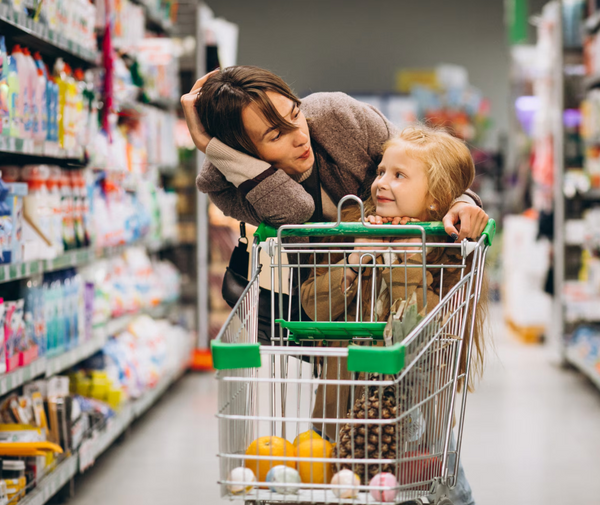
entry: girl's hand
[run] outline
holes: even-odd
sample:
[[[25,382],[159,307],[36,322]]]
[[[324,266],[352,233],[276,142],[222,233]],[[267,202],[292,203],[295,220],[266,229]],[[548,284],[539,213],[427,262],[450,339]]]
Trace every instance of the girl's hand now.
[[[444,226],[447,233],[459,242],[466,238],[470,238],[475,240],[479,239],[489,219],[489,217],[484,210],[475,205],[470,204],[463,202],[459,202],[452,206],[448,213],[444,216],[443,221]]]
[[[414,218],[406,217],[385,217],[374,215],[376,216],[367,216],[365,221],[371,224],[378,225],[385,224],[389,223],[393,225],[405,225],[410,222],[418,222],[418,219]]]
[[[181,103],[188,128],[195,146],[204,154],[209,143],[212,138],[207,134],[200,120],[195,106],[202,87],[210,77],[219,72],[221,69],[216,69],[197,80],[189,93],[185,94],[181,97]]]

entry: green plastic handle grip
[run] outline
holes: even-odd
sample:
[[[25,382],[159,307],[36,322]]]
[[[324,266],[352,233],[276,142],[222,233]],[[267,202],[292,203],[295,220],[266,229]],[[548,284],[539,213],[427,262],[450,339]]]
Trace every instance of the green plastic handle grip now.
[[[309,223],[290,229],[282,229],[282,236],[286,237],[325,236],[364,236],[377,237],[383,234],[387,236],[421,236],[421,226],[427,235],[446,235],[445,229],[442,222],[423,222],[413,223],[409,226],[393,226],[389,225],[367,226],[360,222],[344,222],[334,226],[330,223]],[[262,242],[268,239],[277,237],[277,228],[261,223],[254,235]],[[493,218],[489,220],[482,234],[486,236],[486,245],[491,246],[495,233],[496,226]]]

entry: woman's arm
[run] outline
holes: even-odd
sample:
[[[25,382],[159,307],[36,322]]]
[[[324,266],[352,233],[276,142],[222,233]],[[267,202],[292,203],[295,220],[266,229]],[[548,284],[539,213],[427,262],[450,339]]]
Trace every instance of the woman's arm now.
[[[314,201],[301,185],[292,180],[284,171],[275,170],[263,179],[257,178],[248,181],[245,187],[237,187],[226,179],[224,175],[207,160],[196,180],[199,191],[208,194],[210,198],[225,215],[255,225],[265,222],[274,226],[303,223],[309,220],[314,211]]]

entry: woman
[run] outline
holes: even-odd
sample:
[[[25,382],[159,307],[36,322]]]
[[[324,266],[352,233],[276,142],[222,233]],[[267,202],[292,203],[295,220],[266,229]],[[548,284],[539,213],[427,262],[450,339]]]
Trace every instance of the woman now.
[[[379,111],[342,93],[315,93],[300,101],[282,79],[268,71],[257,67],[239,66],[211,72],[197,81],[191,91],[180,99],[194,144],[206,155],[207,159],[197,179],[197,185],[226,215],[254,224],[265,221],[275,226],[310,221],[335,221],[337,217],[337,203],[346,194],[356,194],[374,178],[381,157],[382,145],[396,133],[396,129]],[[443,220],[447,233],[457,239],[478,238],[489,220],[477,195],[470,191],[455,201]],[[406,223],[409,219],[399,215],[395,222]]]

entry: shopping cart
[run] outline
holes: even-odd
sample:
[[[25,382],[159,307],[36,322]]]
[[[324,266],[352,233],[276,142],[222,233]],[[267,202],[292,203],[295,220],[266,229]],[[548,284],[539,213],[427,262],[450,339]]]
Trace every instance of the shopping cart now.
[[[258,503],[424,503],[451,504],[447,494],[456,483],[465,412],[467,390],[475,324],[475,311],[481,292],[486,254],[496,228],[491,219],[478,242],[447,243],[442,223],[421,223],[404,226],[366,224],[362,204],[356,197],[345,197],[337,212],[348,198],[359,201],[363,222],[340,222],[283,226],[276,230],[262,224],[256,233],[252,251],[252,276],[247,287],[211,347],[218,381],[220,483],[223,496]],[[261,284],[261,250],[268,261],[272,313],[271,345],[259,345],[257,337],[259,297],[269,293]],[[360,261],[349,264],[349,257],[360,245]],[[380,236],[396,238],[382,247]],[[349,268],[358,273],[355,280],[346,277]],[[373,242],[353,242],[357,236]],[[319,281],[320,290],[310,290]],[[300,315],[292,321],[289,314]]]

